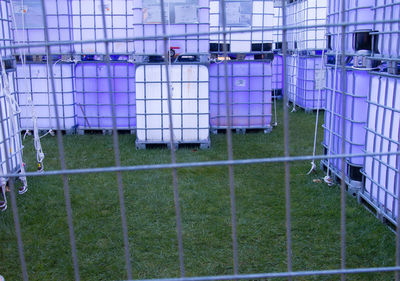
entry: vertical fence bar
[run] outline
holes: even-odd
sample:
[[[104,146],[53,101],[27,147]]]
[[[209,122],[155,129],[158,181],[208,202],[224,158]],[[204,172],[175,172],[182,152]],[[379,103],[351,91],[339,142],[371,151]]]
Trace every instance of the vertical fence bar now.
[[[222,17],[222,23],[223,45],[224,68],[225,92],[226,99],[225,100],[226,104],[227,136],[227,140],[228,160],[233,160],[232,133],[231,126],[232,114],[232,110],[230,106],[228,86],[229,86],[228,79],[227,51],[226,28],[226,19],[225,4],[225,0],[220,0],[220,14]],[[238,253],[236,213],[236,202],[235,195],[234,176],[234,172],[233,165],[228,165],[229,173],[230,198],[231,208],[231,221],[232,231],[233,263],[233,267],[235,275],[239,273],[238,264]],[[232,76],[233,74],[233,64],[232,66]]]
[[[173,126],[172,105],[172,99],[170,83],[169,66],[169,54],[168,45],[169,37],[167,40],[166,20],[164,11],[165,9],[165,4],[164,0],[161,0],[160,2],[162,25],[163,38],[164,46],[164,63],[166,72],[168,113],[169,121],[170,144],[171,156],[171,163],[175,165],[176,161],[174,138],[173,132],[174,132]],[[172,171],[174,200],[176,216],[176,227],[178,242],[179,260],[180,266],[180,270],[181,278],[185,276],[184,256],[183,241],[182,235],[181,212],[179,197],[179,195],[177,169],[173,167]],[[160,70],[162,74],[162,66]],[[161,88],[163,82],[161,80]]]
[[[132,279],[132,273],[130,257],[130,253],[128,233],[126,213],[124,196],[123,187],[122,176],[121,172],[117,172],[118,191],[119,197],[121,219],[123,234],[124,247],[125,259],[127,274],[128,279]],[[105,41],[105,50],[106,52],[105,57],[107,69],[107,76],[108,84],[110,95],[110,101],[112,113],[113,135],[113,144],[114,150],[115,162],[116,168],[121,166],[119,145],[118,134],[116,127],[116,120],[114,98],[114,91],[112,86],[111,75],[111,67],[109,51],[109,41]],[[103,29],[103,34],[105,39],[108,39],[107,35],[106,24],[105,9],[104,0],[101,0],[102,19]],[[96,68],[97,70],[97,63]],[[115,69],[114,72],[115,75]]]
[[[345,141],[346,127],[345,129],[346,121],[346,102],[347,82],[345,54],[346,34],[346,29],[347,25],[342,25],[341,28],[341,68],[342,77],[341,81],[342,107],[342,132],[341,149],[342,153],[345,153]],[[341,269],[346,269],[346,186],[345,179],[346,175],[345,166],[345,157],[342,157],[341,160],[341,191],[341,222],[340,220],[341,237],[340,242],[341,240]],[[346,0],[342,0],[341,20],[342,24],[346,21],[345,11],[345,6]],[[341,281],[346,281],[346,275],[341,273]]]
[[[49,67],[51,87],[53,98],[57,129],[57,138],[60,161],[62,171],[67,169],[65,161],[64,147],[62,138],[62,134],[60,128],[60,124],[59,115],[55,90],[54,74],[53,72],[51,51],[49,44],[49,31],[47,21],[46,11],[45,4],[45,0],[41,0],[41,5],[43,17],[44,32],[44,36],[46,44],[46,52],[48,55],[48,60],[50,67]],[[79,268],[78,261],[74,228],[73,223],[73,217],[71,203],[69,184],[66,174],[63,174],[64,195],[65,199],[67,216],[72,255],[74,271],[76,281],[80,280]]]
[[[282,49],[283,57],[283,101],[283,110],[284,118],[283,122],[284,126],[284,156],[289,158],[289,116],[288,112],[287,77],[287,67],[286,63],[287,53],[287,29],[286,22],[287,24],[286,13],[286,0],[282,0],[283,27]],[[290,191],[290,165],[288,161],[284,161],[285,171],[285,195],[286,217],[286,228],[287,266],[288,272],[292,272],[292,245],[291,232]],[[293,279],[289,277],[289,281]]]

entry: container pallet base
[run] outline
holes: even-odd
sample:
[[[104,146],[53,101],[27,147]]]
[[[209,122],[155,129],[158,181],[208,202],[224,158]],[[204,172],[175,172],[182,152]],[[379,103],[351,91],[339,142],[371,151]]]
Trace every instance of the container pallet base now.
[[[358,195],[361,189],[361,182],[355,181],[350,180],[347,176],[344,181],[346,186],[345,188],[346,188],[347,193],[353,197],[358,197]],[[341,171],[337,171],[336,169],[330,168],[331,174],[331,176],[333,180],[333,182],[339,185],[343,182],[342,181]],[[327,171],[327,164],[325,160],[321,160],[321,170],[326,171]]]
[[[82,129],[84,128],[79,128],[75,130],[78,135],[92,134],[91,135],[95,134],[110,135],[114,134],[113,133],[113,129],[92,129],[88,128]],[[118,134],[136,134],[136,130],[134,129],[117,129]]]
[[[392,231],[396,231],[396,222],[393,218],[382,212],[382,210],[377,206],[375,202],[373,202],[366,196],[361,193],[357,196],[358,203],[362,205],[379,220],[384,224],[388,226]]]
[[[136,140],[135,143],[136,149],[139,150],[155,148],[166,148],[171,149],[171,145],[170,142],[162,142],[158,141],[148,142],[140,141]],[[175,143],[173,144],[175,149],[184,148],[198,148],[203,150],[204,149],[209,149],[211,144],[210,145],[210,141],[205,141],[203,142],[183,142]]]
[[[262,132],[266,134],[271,132],[272,131],[272,127],[262,128],[252,128],[244,127],[246,128],[240,127],[231,127],[231,130],[237,134],[256,133]],[[227,130],[227,128],[225,127],[220,127],[216,128],[212,128],[210,129],[212,134],[216,135],[219,134],[225,134]]]
[[[69,129],[64,129],[60,130],[52,129],[39,129],[38,132],[40,136],[43,136],[44,134],[48,134],[52,136],[58,135],[57,134],[57,132],[60,131],[62,135],[72,135],[77,133],[76,128],[71,128]],[[21,129],[21,134],[24,135],[28,130],[30,136],[31,135],[33,134],[33,129]]]
[[[282,89],[276,89],[272,90],[272,99],[276,99],[279,100],[283,99],[283,94]]]

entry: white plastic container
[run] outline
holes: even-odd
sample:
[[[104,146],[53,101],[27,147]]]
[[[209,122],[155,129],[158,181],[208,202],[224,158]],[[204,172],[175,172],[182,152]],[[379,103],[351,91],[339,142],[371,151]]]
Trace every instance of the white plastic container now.
[[[292,103],[296,104],[296,98],[297,86],[298,78],[297,80],[298,74],[298,64],[299,58],[298,60],[298,55],[288,55],[287,57],[286,55],[287,75],[287,89],[288,101],[292,102]]]
[[[209,97],[208,99],[209,87],[208,68],[204,65],[197,64],[193,65],[189,64],[175,64],[169,66],[170,74],[173,123],[174,143],[199,143],[209,146]],[[170,139],[168,105],[168,97],[165,65],[157,64],[150,64],[148,65],[138,65],[136,69],[136,79],[137,135],[136,146],[141,149],[145,144],[158,143],[169,143]]]
[[[3,47],[10,46],[12,42],[12,33],[11,29],[12,25],[10,18],[11,18],[11,6],[9,1],[4,0],[0,0],[0,46]],[[12,49],[4,49],[0,51],[0,54],[3,58],[10,57],[12,53]]]
[[[326,106],[325,110],[324,137],[323,143],[324,149],[324,153],[328,155],[347,154],[362,154],[365,147],[365,143],[367,115],[366,113],[368,106],[367,102],[370,86],[370,76],[369,72],[347,68],[345,72],[347,83],[345,94],[341,89],[342,73],[342,69],[336,69],[336,80],[335,77],[335,69],[328,66],[327,71]],[[344,180],[349,184],[349,188],[353,188],[357,193],[361,187],[362,177],[360,170],[364,165],[364,157],[349,157],[345,159],[345,169],[346,177]],[[338,158],[328,160],[323,160],[325,167],[329,166],[331,171],[341,178],[342,160]],[[342,131],[343,125],[343,114],[345,117],[345,151],[342,151],[342,144],[343,136]],[[346,98],[346,109],[342,107],[343,98]]]
[[[385,75],[373,74],[371,77],[371,84],[369,100],[366,144],[366,153],[391,152],[398,152],[400,143],[399,129],[400,119],[400,79]],[[383,155],[379,156],[366,157],[364,170],[365,180],[365,185],[362,190],[361,195],[363,199],[367,201],[376,208],[377,212],[385,217],[395,224],[398,213],[399,181],[399,162],[397,155]]]
[[[376,23],[374,26],[374,30],[379,32],[379,41],[378,48],[381,56],[385,58],[400,58],[400,36],[398,32],[399,28],[398,22],[391,23]],[[400,12],[400,0],[377,0],[375,7],[375,21],[386,21],[390,19],[395,20],[399,18]]]
[[[352,55],[356,52],[353,47],[353,35],[354,31],[361,30],[372,31],[373,27],[373,24],[358,24],[361,22],[373,21],[375,11],[373,9],[377,0],[349,0],[345,2],[345,16],[344,14],[345,21],[351,23],[350,25],[346,26],[345,39],[345,51],[346,55]],[[336,24],[342,22],[342,8],[341,6],[342,0],[330,0],[328,7],[328,24]],[[331,37],[331,50],[341,52],[341,26],[333,26],[328,28],[328,32]]]
[[[15,17],[14,40],[17,43],[43,43],[45,40],[45,34],[41,1],[33,0],[12,0]],[[50,42],[71,41],[73,37],[71,27],[71,2],[68,0],[60,0],[56,1],[52,0],[44,0],[46,11],[47,22]],[[54,54],[65,54],[72,53],[73,47],[67,44],[68,45],[55,45],[50,47],[51,53]],[[39,47],[29,47],[24,50],[26,54],[46,55],[46,46],[41,46]],[[20,50],[14,50],[15,54],[19,54]]]
[[[298,46],[297,46],[299,50],[325,50],[326,40],[325,36],[326,32],[326,27],[311,27],[317,25],[326,25],[327,7],[327,0],[304,0],[302,1],[297,1],[296,3],[298,12],[296,25],[301,26],[306,26],[299,31],[298,36]]]
[[[73,36],[74,40],[100,40],[105,38],[104,36],[101,0],[72,0],[72,10]],[[122,39],[134,36],[133,27],[133,1],[123,0],[104,0],[104,11],[106,22],[106,30],[108,39]],[[74,44],[75,53],[82,54],[106,54],[105,45],[103,42],[96,42],[97,43]],[[134,45],[133,41],[122,40],[122,41],[109,43],[109,54],[131,54],[134,50]]]
[[[167,16],[166,35],[174,35],[190,33],[203,33],[206,35],[198,35],[173,37],[168,40],[167,50],[173,50],[174,54],[195,53],[208,53],[209,45],[209,17],[210,9],[208,0],[183,0],[179,1],[165,1],[166,9],[168,9]],[[152,1],[146,0],[133,0],[133,18],[134,22],[133,26],[133,30],[135,37],[140,37],[163,36],[160,2],[156,0]],[[152,39],[138,40],[134,41],[134,50],[136,54],[164,54],[164,41],[162,37]]]
[[[282,7],[280,1],[274,1],[274,10],[273,25],[275,28],[282,27],[283,25],[283,14]],[[273,34],[273,39],[274,43],[281,43],[283,40],[283,31],[281,30],[275,30]],[[276,48],[276,47],[277,46],[273,47]]]
[[[226,9],[226,31],[238,31],[246,29],[253,29],[272,28],[274,23],[274,9],[272,0],[238,1],[234,1],[225,1]],[[247,53],[252,51],[252,44],[264,44],[268,43],[272,44],[274,39],[272,30],[265,30],[267,31],[228,33],[227,36],[226,41],[229,46],[229,52],[236,53]],[[210,1],[210,32],[221,32],[223,31],[220,7],[220,1]],[[223,44],[223,38],[222,33],[210,35],[210,43]],[[269,51],[264,48],[264,51]],[[219,52],[223,51],[221,48]]]
[[[57,129],[56,117],[53,99],[53,94],[51,90],[51,82],[47,64],[26,64],[26,66],[21,65],[17,65],[16,80],[18,101],[21,107],[20,122],[21,129],[33,129],[32,112],[32,107],[29,101],[31,99],[34,105],[34,109],[36,113],[38,128],[44,130]],[[71,130],[75,125],[74,94],[74,88],[73,84],[74,76],[74,64],[58,63],[53,66],[55,89],[61,130]]]

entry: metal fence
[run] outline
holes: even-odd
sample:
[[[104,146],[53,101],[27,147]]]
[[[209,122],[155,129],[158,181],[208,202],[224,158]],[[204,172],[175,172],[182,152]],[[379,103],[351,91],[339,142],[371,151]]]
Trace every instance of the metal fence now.
[[[385,155],[398,158],[399,150],[392,151],[379,150],[356,154],[346,153],[346,119],[344,115],[340,118],[341,128],[340,152],[333,154],[311,156],[307,155],[294,157],[289,154],[289,131],[288,92],[287,35],[296,31],[297,26],[287,26],[287,1],[282,1],[282,35],[283,77],[283,98],[284,156],[273,158],[247,159],[235,160],[232,153],[231,106],[226,106],[227,147],[228,159],[219,161],[206,162],[176,163],[171,93],[169,71],[171,67],[168,40],[185,36],[201,36],[208,35],[197,31],[172,35],[167,33],[168,22],[165,16],[161,16],[161,33],[133,37],[122,27],[123,33],[129,37],[116,38],[110,35],[105,28],[98,30],[103,33],[94,39],[73,41],[62,39],[52,40],[50,33],[51,25],[47,13],[50,2],[42,0],[38,6],[38,18],[43,22],[37,23],[43,32],[43,42],[17,42],[11,46],[7,44],[0,47],[1,50],[14,49],[17,53],[19,49],[44,48],[50,67],[54,63],[52,54],[64,46],[68,51],[73,45],[98,44],[104,45],[104,66],[107,79],[107,89],[113,89],[112,80],[114,63],[110,61],[111,49],[119,42],[123,42],[123,52],[129,50],[130,42],[140,42],[157,39],[163,41],[162,48],[167,86],[168,125],[171,160],[169,164],[130,166],[121,166],[119,142],[117,130],[118,116],[116,111],[117,105],[113,97],[109,94],[110,113],[115,161],[115,166],[104,168],[68,169],[65,160],[62,130],[63,126],[59,117],[63,115],[58,106],[56,69],[52,67],[48,68],[51,94],[56,126],[61,169],[39,173],[30,172],[15,174],[9,166],[2,177],[10,179],[11,208],[13,213],[23,280],[29,280],[19,219],[19,211],[15,196],[13,179],[23,176],[32,177],[44,177],[52,175],[60,175],[63,180],[66,210],[68,220],[69,234],[75,280],[80,280],[80,275],[71,203],[68,175],[95,173],[115,173],[117,178],[125,257],[126,272],[128,279],[132,279],[131,245],[129,245],[122,173],[147,170],[168,169],[172,172],[174,196],[180,272],[180,277],[160,280],[193,281],[208,280],[251,280],[283,277],[291,280],[297,277],[310,276],[340,275],[341,280],[346,280],[346,275],[359,273],[394,272],[396,280],[400,280],[400,227],[396,229],[396,265],[391,267],[363,268],[347,268],[346,263],[346,181],[341,182],[340,258],[341,262],[340,268],[331,270],[317,270],[293,271],[292,250],[291,185],[291,162],[309,160],[342,161],[338,173],[342,178],[346,178],[345,159],[351,157],[379,157]],[[185,277],[185,260],[182,233],[181,210],[179,195],[179,180],[177,172],[181,167],[227,166],[229,171],[230,203],[230,210],[232,234],[233,271],[231,275],[216,276]],[[285,169],[285,190],[287,271],[244,274],[239,273],[239,262],[235,189],[235,167],[242,165],[259,164],[261,163],[284,163]],[[217,36],[222,44],[226,105],[230,104],[228,89],[229,88],[227,39],[244,33],[249,34],[256,32],[262,34],[267,31],[275,31],[275,27],[268,27],[263,24],[257,27],[228,28],[225,1],[221,0],[219,3],[221,27],[216,31],[211,31],[210,35]],[[341,46],[339,50],[341,54],[347,53],[347,30],[355,23],[345,17],[345,7],[348,0],[334,1],[340,4],[336,22],[329,23],[329,27],[335,27],[338,40]],[[102,26],[107,26],[107,14],[109,7],[105,0],[100,0],[100,8],[96,6],[96,15]],[[337,68],[342,74],[346,73],[346,57],[336,55]],[[347,86],[347,75],[341,75],[338,81],[340,91],[344,96]],[[165,0],[159,0],[161,15],[165,15],[167,4]],[[398,16],[385,21],[390,25],[399,24]],[[318,24],[308,24],[304,28],[325,27]],[[346,108],[347,101],[344,97],[341,101],[341,107]],[[10,147],[6,141],[4,145],[5,153]],[[396,224],[400,226],[400,218],[395,216]],[[364,24],[374,24],[373,18]],[[384,19],[380,19],[379,24],[385,23]],[[5,0],[1,4],[10,2]],[[398,208],[400,200],[396,202]],[[387,53],[391,54],[392,48]],[[398,175],[396,181],[400,180]],[[64,55],[64,51],[59,51]]]

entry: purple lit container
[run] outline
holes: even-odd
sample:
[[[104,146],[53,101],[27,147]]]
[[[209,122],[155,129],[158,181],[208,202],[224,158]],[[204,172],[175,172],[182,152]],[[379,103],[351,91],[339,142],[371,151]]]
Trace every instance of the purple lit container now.
[[[400,140],[399,132],[400,116],[400,78],[396,78],[381,74],[375,73],[371,75],[371,83],[368,110],[368,115],[366,145],[366,153],[392,152],[398,152]],[[400,163],[397,155],[384,155],[378,156],[366,157],[364,170],[365,180],[365,184],[360,195],[365,200],[377,210],[377,212],[387,218],[391,223],[396,224],[396,218],[398,214],[399,180],[399,171]]]
[[[340,69],[336,69],[336,78],[334,68],[327,68],[327,78],[326,101],[324,131],[324,138],[323,145],[325,149],[325,154],[334,155],[345,153],[359,154],[363,152],[365,145],[365,127],[367,119],[367,99],[369,91],[370,80],[370,76],[368,72],[348,69],[346,70],[347,80],[347,88],[345,92],[346,104],[346,109],[344,112],[342,106],[343,96],[341,92],[342,74]],[[364,165],[364,161],[363,157],[351,157],[346,159],[346,176],[349,176],[353,168],[358,170]],[[341,159],[323,160],[325,165],[330,167],[332,171],[340,176],[341,172]],[[342,119],[343,111],[345,116],[345,152],[342,151]],[[334,83],[336,79],[336,87]]]
[[[253,128],[271,130],[271,122],[272,110],[271,106],[272,92],[272,66],[270,61],[248,61],[242,61],[228,62],[228,71],[227,75],[228,79],[228,92],[232,115],[231,120],[231,128]],[[214,63],[210,65],[210,121],[212,129],[226,128],[228,125],[226,115],[226,97],[224,63],[216,64]]]
[[[122,63],[112,62],[110,77],[108,77],[107,66],[104,62],[89,62],[85,63],[79,63],[76,67],[76,79],[75,108],[77,115],[78,129],[107,129],[112,128],[112,108],[110,100],[111,95],[113,95],[115,108],[116,123],[117,129],[127,129],[131,130],[136,128],[136,112],[135,89],[135,65],[128,63]],[[109,79],[111,79],[113,89],[110,92],[109,85]]]
[[[16,23],[16,29],[14,29],[14,39],[15,43],[43,43],[45,39],[41,1],[33,0],[13,0]],[[71,2],[67,0],[60,0],[56,1],[52,0],[45,0],[46,14],[49,33],[49,42],[70,41],[72,40],[71,10]],[[56,45],[50,47],[51,53],[54,54],[63,54],[72,53],[73,49],[71,45]],[[45,45],[40,47],[30,47],[24,50],[28,54],[46,54],[46,49]],[[16,54],[19,54],[20,50],[15,50]]]
[[[347,0],[349,1],[344,1],[346,5],[345,8],[345,21],[351,23],[346,29],[346,34],[345,38],[346,42],[345,49],[346,54],[354,54],[353,43],[353,32],[356,30],[373,30],[373,24],[357,24],[357,22],[366,22],[370,21],[374,19],[374,14],[375,0]],[[328,6],[328,24],[336,24],[342,22],[341,7],[342,0],[330,0]],[[328,31],[331,35],[331,46],[332,50],[341,52],[341,26],[335,26],[333,27],[328,27]]]
[[[306,110],[324,109],[325,105],[325,96],[326,94],[324,89],[325,85],[325,68],[320,66],[324,63],[319,56],[309,56],[305,57],[299,56],[297,64],[298,64],[297,76],[296,93],[296,105]]]
[[[0,0],[0,46],[3,47],[10,46],[12,42],[12,35],[11,28],[12,24],[10,18],[11,20],[11,6],[9,1],[7,0]],[[10,57],[12,53],[11,49],[4,49],[0,51],[0,55],[4,58],[6,57]]]
[[[400,58],[400,50],[399,25],[397,21],[392,23],[378,23],[374,25],[374,30],[379,31],[379,41],[378,48],[380,53],[383,57]],[[380,21],[397,20],[400,15],[400,0],[376,0],[375,19],[376,21]]]
[[[182,6],[182,9],[189,9],[188,12],[194,12],[192,22],[188,14],[187,18],[181,17],[176,17],[176,7],[175,10],[174,19],[170,18],[173,23],[168,23],[166,27],[166,33],[169,35],[191,33],[209,33],[209,0],[192,0],[198,3],[198,5],[189,5],[185,7]],[[146,0],[134,0],[133,5],[133,29],[135,37],[154,36],[163,36],[161,17],[154,18],[154,22],[150,19],[151,15],[150,9],[143,5]],[[177,54],[190,53],[208,53],[209,49],[209,35],[202,35],[200,36],[195,35],[191,36],[174,37],[168,40],[168,50],[173,49]],[[158,39],[136,40],[134,43],[134,49],[136,54],[164,54],[163,38],[156,38]],[[191,8],[195,9],[198,11],[191,10]]]

